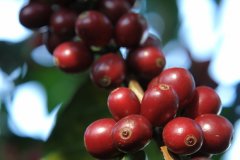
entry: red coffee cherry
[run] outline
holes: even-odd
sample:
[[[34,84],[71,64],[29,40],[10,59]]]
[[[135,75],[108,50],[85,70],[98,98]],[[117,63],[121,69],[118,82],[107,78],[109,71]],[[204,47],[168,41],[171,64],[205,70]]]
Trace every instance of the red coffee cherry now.
[[[149,46],[160,47],[161,45],[161,39],[159,39],[156,35],[149,33],[148,37],[147,38],[141,45],[142,46],[147,47],[145,46]]]
[[[115,147],[113,143],[112,136],[112,130],[114,126],[116,123],[113,119],[109,118],[102,118],[104,119],[100,119],[93,122],[86,128],[84,135],[84,144],[86,149],[93,157],[101,159],[105,159],[117,157],[120,153]]]
[[[178,108],[178,98],[175,92],[169,85],[163,84],[159,84],[159,85],[148,89],[145,91],[141,104],[141,114],[149,120],[153,126],[163,126],[169,121],[174,118],[177,112]]]
[[[124,87],[119,87],[110,92],[110,93],[107,100],[108,108],[115,120],[118,120],[126,116],[133,114],[139,114],[140,112],[140,104],[139,100],[135,94],[131,89]]]
[[[90,51],[83,42],[72,42],[68,41],[61,44],[55,49],[53,54],[55,59],[56,65],[62,70],[66,72],[78,72],[83,71],[89,68],[93,61],[93,56]]]
[[[186,105],[193,95],[193,94],[195,87],[195,83],[194,79],[192,75],[187,69],[183,68],[173,67],[175,68],[169,68],[162,71],[158,78],[158,82],[170,85],[176,92],[179,98],[179,108],[181,109],[188,106],[186,106]]]
[[[118,45],[124,47],[135,47],[139,45],[141,41],[143,35],[147,28],[147,23],[145,19],[142,15],[135,13],[130,12],[125,14],[117,21],[115,28],[115,39]]]
[[[221,101],[219,95],[217,94],[213,88],[206,86],[200,86],[196,87],[193,97],[188,106],[185,110],[184,113],[184,115],[191,118],[195,118],[200,115],[203,114],[211,113],[212,114],[219,114],[221,110]]]
[[[140,115],[130,115],[121,119],[117,122],[113,128],[112,136],[115,147],[117,147],[120,151],[127,152],[136,152],[143,149],[150,141],[152,137],[152,128],[150,123],[144,116]]]
[[[80,14],[76,21],[75,28],[77,35],[84,41],[88,44],[90,45],[97,46],[104,46],[108,44],[112,37],[112,25],[109,19],[102,13],[97,11],[89,10]]]
[[[73,11],[69,9],[63,8],[60,9],[52,14],[50,21],[50,27],[54,33],[55,33],[61,36],[73,37],[75,34],[75,22],[77,18],[77,14]]]
[[[195,119],[197,123],[201,126],[203,132],[204,140],[201,150],[201,152],[211,154],[218,154],[223,152],[227,150],[231,143],[232,138],[233,134],[233,127],[230,121],[224,117],[219,115],[213,114],[204,114],[199,116]]]
[[[56,47],[57,47],[62,43],[67,41],[71,41],[72,39],[72,37],[69,37],[61,36],[53,32],[50,31],[44,34],[46,35],[43,36],[43,40],[46,47],[51,54],[53,54],[54,51]]]
[[[125,63],[122,57],[115,53],[110,53],[103,55],[96,60],[92,66],[91,69],[90,75],[93,82],[98,86],[104,88],[110,88],[120,86],[123,81],[125,78]]]
[[[44,3],[36,2],[32,2],[21,8],[19,15],[19,20],[21,24],[27,28],[32,29],[36,29],[46,25],[48,25],[50,17],[52,11],[50,6]]]
[[[98,3],[98,10],[105,14],[110,20],[113,23],[111,24],[115,24],[121,16],[127,12],[131,9],[131,7],[128,1],[126,0],[100,0]]]
[[[198,151],[202,145],[203,141],[203,134],[200,126],[193,120],[189,118],[183,117],[178,117],[165,124],[167,125],[163,128],[163,132],[162,134],[164,143],[168,148],[171,151],[176,154],[187,155],[192,154]]]
[[[138,48],[132,52],[130,52],[128,58],[127,57],[128,64],[133,71],[138,75],[143,78],[147,79],[151,79],[156,76],[159,75],[165,66],[166,62],[165,57],[160,48],[152,46],[148,46],[146,47],[142,47]]]

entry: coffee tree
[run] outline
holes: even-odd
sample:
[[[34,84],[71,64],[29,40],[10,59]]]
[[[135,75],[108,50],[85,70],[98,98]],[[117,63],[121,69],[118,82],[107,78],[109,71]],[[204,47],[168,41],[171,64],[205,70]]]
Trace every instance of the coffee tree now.
[[[79,91],[74,94],[69,103],[61,113],[57,124],[47,143],[47,150],[57,154],[56,147],[60,148],[61,154],[65,157],[71,159],[141,159],[210,159],[214,155],[220,154],[226,151],[231,143],[233,132],[233,127],[230,121],[221,115],[221,100],[213,87],[198,83],[193,73],[184,68],[178,67],[165,68],[167,61],[161,47],[161,40],[149,30],[149,24],[143,14],[136,9],[144,1],[126,0],[55,0],[48,1],[41,0],[32,0],[20,10],[19,19],[22,25],[40,34],[41,41],[53,57],[57,70],[68,76],[75,76],[79,74],[87,79],[83,86],[79,87]],[[77,154],[78,158],[73,158],[77,148],[81,149],[81,153]],[[53,156],[47,152],[45,158]],[[100,108],[96,105],[106,106]],[[79,105],[77,110],[73,108]],[[68,87],[67,83],[63,88]]]

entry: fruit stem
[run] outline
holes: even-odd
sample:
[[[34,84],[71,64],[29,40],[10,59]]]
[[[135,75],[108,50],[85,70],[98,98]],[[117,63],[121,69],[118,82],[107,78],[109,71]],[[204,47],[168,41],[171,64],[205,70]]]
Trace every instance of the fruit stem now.
[[[144,93],[144,91],[138,82],[139,81],[134,80],[130,80],[128,85],[128,89],[129,88],[135,93],[141,103]]]
[[[138,81],[131,79],[133,80],[130,80],[128,84],[128,88],[129,88],[135,93],[141,103],[144,93],[144,91]],[[162,152],[165,160],[174,160],[171,155],[170,155],[166,146],[161,146],[160,149]]]
[[[160,148],[163,154],[165,160],[174,160],[169,153],[167,147],[165,146],[161,146]]]

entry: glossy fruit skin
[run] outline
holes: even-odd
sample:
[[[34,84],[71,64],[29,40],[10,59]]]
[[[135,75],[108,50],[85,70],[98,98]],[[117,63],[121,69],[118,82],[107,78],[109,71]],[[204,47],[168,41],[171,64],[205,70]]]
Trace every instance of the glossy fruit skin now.
[[[98,11],[89,10],[80,14],[76,21],[75,26],[75,30],[78,36],[89,45],[97,46],[99,47],[104,46],[108,44],[112,37],[113,30],[112,25],[109,19],[102,13]]]
[[[118,45],[124,47],[129,47],[127,48],[135,47],[139,45],[142,39],[142,37],[147,28],[147,23],[145,19],[142,15],[135,13],[129,12],[121,16],[121,17],[116,24],[115,29],[115,40]]]
[[[63,8],[60,9],[52,14],[50,21],[50,27],[54,33],[55,33],[61,36],[73,37],[75,34],[75,22],[77,18],[77,13],[69,9]]]
[[[110,20],[113,23],[111,24],[115,24],[122,15],[128,12],[131,8],[131,7],[128,1],[126,0],[100,0],[98,3],[98,10],[105,14]]]
[[[142,47],[138,48],[132,52],[130,52],[128,58],[127,57],[128,65],[135,73],[141,77],[149,80],[158,75],[161,73],[166,64],[165,56],[164,55],[160,48],[152,46],[145,46],[147,47]]]
[[[123,118],[118,121],[115,125],[112,132],[113,141],[116,148],[117,148],[121,151],[126,153],[129,152],[136,152],[143,149],[150,141],[152,137],[152,128],[151,124],[144,116],[134,114],[136,115],[130,115]]]
[[[169,85],[163,84],[159,84],[159,85],[148,89],[145,91],[141,104],[141,114],[149,120],[153,126],[163,127],[167,122],[174,118],[177,112],[178,108],[178,98],[175,92]]]
[[[206,86],[199,86],[197,87],[196,88],[192,99],[190,102],[184,112],[184,115],[193,119],[202,114],[208,114],[206,113],[216,114],[220,114],[221,108],[221,100],[219,96],[213,88]]]
[[[158,82],[170,85],[176,92],[179,98],[179,109],[181,109],[185,107],[188,107],[186,106],[189,102],[189,101],[193,95],[195,87],[195,83],[194,79],[192,75],[187,69],[178,67],[172,67],[174,68],[169,68],[162,71],[160,75],[158,77]]]
[[[108,118],[102,118],[104,119],[99,119],[91,123],[86,129],[84,135],[84,144],[86,149],[93,157],[101,159],[106,159],[115,157],[119,155],[119,151],[115,148],[112,139],[112,130],[114,126],[116,123],[114,119]]]
[[[193,154],[194,153],[198,151],[202,145],[203,141],[203,134],[200,126],[193,120],[189,118],[185,117],[177,117],[167,123],[163,129],[163,133],[162,134],[164,143],[168,148],[171,151],[176,154],[185,155]]]
[[[121,57],[116,53],[107,53],[98,58],[93,64],[91,68],[90,76],[93,82],[98,86],[102,88],[111,88],[120,86],[123,81],[125,78],[125,63],[122,57]]]
[[[69,37],[61,36],[53,32],[49,31],[50,32],[45,33],[43,40],[45,45],[47,49],[50,53],[50,54],[54,54],[53,53],[56,47],[62,43],[67,41],[71,41],[72,37]]]
[[[197,117],[196,117],[195,121],[200,125],[203,131],[204,141],[201,150],[201,152],[211,154],[218,154],[223,152],[227,150],[231,143],[232,138],[233,134],[233,127],[230,121],[224,117],[219,115],[213,114],[204,114]]]
[[[21,8],[19,15],[19,20],[21,24],[27,28],[32,29],[36,29],[46,25],[48,25],[51,13],[52,13],[51,7],[48,5],[44,3],[36,2],[32,2]]]
[[[115,120],[119,120],[122,118],[132,114],[139,114],[140,112],[140,101],[132,90],[126,87],[119,87],[110,92],[110,93],[107,100],[108,108],[110,112]]]
[[[61,44],[55,49],[53,54],[55,59],[56,65],[62,70],[66,72],[70,72],[71,73],[84,71],[89,68],[93,61],[93,57],[89,50],[83,42],[77,42],[69,41]]]

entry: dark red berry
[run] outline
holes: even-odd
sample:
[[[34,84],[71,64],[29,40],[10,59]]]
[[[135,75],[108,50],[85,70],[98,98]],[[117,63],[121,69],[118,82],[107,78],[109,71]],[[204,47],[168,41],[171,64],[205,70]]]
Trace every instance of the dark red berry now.
[[[138,75],[143,78],[147,79],[151,79],[156,76],[159,75],[165,66],[166,62],[165,57],[160,48],[152,46],[145,46],[147,47],[142,47],[138,48],[129,54],[128,59],[127,57],[128,64],[133,71]]]
[[[229,146],[230,146],[233,133],[233,127],[230,121],[224,117],[219,115],[213,114],[204,114],[199,116],[195,119],[197,123],[201,126],[203,132],[204,140],[203,145],[201,149],[201,152],[211,154],[218,154],[223,152],[226,151]]]
[[[93,57],[90,51],[83,42],[72,42],[68,41],[61,44],[55,49],[53,54],[55,59],[56,65],[62,70],[66,72],[78,72],[83,71],[89,68],[93,61]]]
[[[177,154],[185,155],[192,154],[198,151],[202,145],[203,141],[203,134],[200,126],[193,120],[189,118],[183,117],[178,117],[165,124],[167,125],[163,128],[163,132],[162,134],[164,143],[168,148],[171,151],[176,154]]]
[[[75,28],[76,32],[80,38],[88,44],[90,45],[97,46],[103,46],[107,45],[110,41],[112,37],[112,25],[109,19],[102,13],[97,11],[89,10],[80,14],[76,21]]]
[[[140,104],[139,100],[135,94],[131,89],[124,87],[119,87],[115,89],[109,94],[107,102],[109,110],[116,121],[128,115],[135,114],[139,114],[140,112]]]
[[[124,60],[122,57],[115,53],[109,53],[104,55],[103,55],[98,59],[95,61],[91,68],[91,72],[90,75],[92,80],[97,86],[105,88],[110,88],[118,86],[120,86],[123,81],[125,78],[125,65]]]
[[[77,16],[77,14],[73,11],[69,9],[63,8],[59,9],[59,10],[52,14],[50,22],[50,27],[54,33],[55,33],[61,36],[73,37],[75,34],[75,23]]]
[[[36,2],[32,2],[21,8],[19,15],[19,20],[22,25],[30,29],[36,29],[49,24],[49,22],[50,16],[52,11],[50,6],[44,3]]]
[[[139,45],[145,32],[147,28],[147,23],[145,19],[142,15],[135,13],[130,12],[125,14],[117,21],[115,28],[115,39],[118,45],[124,47],[135,47]]]
[[[141,114],[145,117],[151,122],[153,126],[162,126],[175,117],[176,114],[178,109],[178,98],[175,92],[169,85],[164,84],[160,84],[156,86],[148,89],[147,89],[144,94],[141,104]]]
[[[203,114],[210,113],[215,114],[219,114],[221,110],[221,101],[219,96],[214,89],[207,86],[200,86],[196,87],[193,97],[189,104],[186,108],[184,112],[184,115],[189,117],[191,118],[195,118],[200,115]]]
[[[104,119],[100,119],[93,122],[86,128],[84,135],[84,144],[86,149],[93,157],[101,159],[106,159],[115,157],[119,155],[119,152],[115,147],[113,143],[112,136],[112,130],[114,126],[116,123],[113,119],[109,118],[102,118]]]
[[[169,68],[162,71],[158,78],[158,82],[170,85],[176,92],[179,98],[179,108],[181,109],[185,107],[187,107],[186,106],[193,95],[193,94],[195,87],[195,83],[194,79],[192,75],[187,69],[183,68],[173,67],[175,68]]]
[[[141,45],[142,46],[146,47],[147,46],[151,46],[160,47],[161,45],[161,41],[158,37],[153,34],[150,33],[147,38]]]
[[[150,141],[152,137],[152,128],[150,123],[144,116],[140,115],[130,115],[121,119],[117,122],[113,128],[112,136],[115,147],[124,152],[135,152],[143,149]]]
[[[44,33],[43,40],[44,38],[44,43],[46,46],[46,47],[51,54],[53,54],[53,52],[57,46],[64,42],[72,40],[72,37],[62,36],[59,35],[55,33],[50,31],[51,32]]]
[[[128,1],[126,0],[100,0],[98,4],[98,10],[105,14],[110,20],[113,23],[111,24],[115,24],[122,15],[129,11],[131,7]]]

